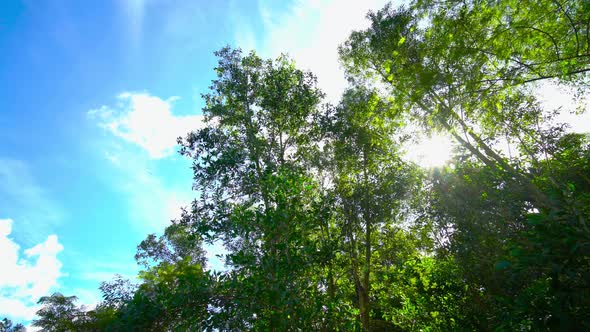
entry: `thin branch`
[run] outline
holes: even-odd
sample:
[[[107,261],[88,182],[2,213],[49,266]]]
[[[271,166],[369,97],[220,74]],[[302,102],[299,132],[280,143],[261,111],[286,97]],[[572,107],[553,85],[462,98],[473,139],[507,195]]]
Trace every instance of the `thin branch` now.
[[[558,60],[560,57],[559,47],[555,38],[550,34],[540,29],[535,27],[521,26],[514,26],[515,29],[529,29],[534,30],[543,34],[549,37],[549,38],[552,42],[555,48],[556,53],[557,55]]]
[[[570,23],[570,24],[574,30],[575,34],[576,42],[576,54],[579,54],[579,50],[580,46],[579,39],[578,30],[572,19],[565,8],[556,0],[552,1],[559,7],[566,17]]]

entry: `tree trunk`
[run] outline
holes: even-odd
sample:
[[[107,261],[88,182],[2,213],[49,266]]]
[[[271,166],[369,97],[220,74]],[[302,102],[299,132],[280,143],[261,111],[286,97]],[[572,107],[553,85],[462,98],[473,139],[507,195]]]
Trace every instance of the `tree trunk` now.
[[[364,331],[370,331],[370,307],[368,289],[364,289],[364,287],[361,287],[359,294],[359,301],[360,313],[361,323]]]
[[[370,273],[372,249],[371,244],[372,220],[371,211],[368,205],[369,200],[372,199],[371,194],[366,190],[362,199],[361,204],[363,212],[363,218],[365,222],[365,242],[364,244],[365,258],[363,270],[363,276],[361,288],[361,292],[359,292],[359,299],[361,322],[365,331],[370,331],[370,301],[369,297],[370,287]],[[363,155],[364,168],[363,172],[365,189],[369,189],[368,172],[368,153],[366,145]]]

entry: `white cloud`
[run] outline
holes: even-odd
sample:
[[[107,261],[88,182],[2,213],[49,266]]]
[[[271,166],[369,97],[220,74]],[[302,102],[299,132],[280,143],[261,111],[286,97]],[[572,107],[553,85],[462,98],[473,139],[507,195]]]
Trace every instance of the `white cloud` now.
[[[178,192],[170,192],[167,196],[165,201],[166,213],[167,220],[177,219],[181,216],[182,208],[190,207],[191,203],[193,199],[191,192],[184,192],[186,193]]]
[[[180,218],[180,208],[189,206],[193,198],[191,187],[192,173],[190,167],[190,161],[173,155],[178,137],[203,127],[203,115],[174,115],[171,110],[174,102],[178,97],[164,99],[144,93],[126,93],[119,94],[117,105],[103,107],[88,112],[88,116],[114,136],[115,140],[101,143],[101,148],[106,147],[101,153],[113,168],[111,172],[100,172],[100,176],[107,177],[107,181],[118,191],[126,196],[128,219],[142,235],[153,232],[161,232],[171,220]],[[141,148],[140,150],[132,148],[120,142],[128,142]]]
[[[73,291],[82,305],[81,306],[86,310],[91,310],[95,309],[102,299],[99,290],[94,290],[82,289],[78,288]],[[110,280],[109,278],[104,280]]]
[[[62,264],[56,255],[64,249],[56,235],[49,235],[45,241],[25,250],[21,257],[20,246],[9,237],[12,232],[13,221],[9,219],[0,219],[0,265],[2,269],[0,276],[0,312],[9,317],[18,320],[31,320],[38,309],[37,302],[40,297],[48,294],[57,284],[58,279],[63,275],[61,271]]]
[[[282,53],[287,53],[293,57],[299,67],[310,70],[317,76],[320,85],[330,101],[337,101],[347,84],[339,64],[337,47],[346,40],[352,31],[367,27],[369,23],[365,17],[369,10],[377,10],[384,6],[388,1],[380,0],[368,0],[362,1],[350,0],[346,1],[328,0],[306,0],[294,1],[287,11],[279,13],[272,9],[273,1],[259,0],[259,12],[260,18],[264,23],[264,35],[259,43],[254,43],[248,32],[250,28],[241,24],[237,27],[235,36],[237,45],[246,49],[252,45],[259,46],[256,50],[265,56],[275,57]]]
[[[144,93],[127,93],[120,94],[118,106],[114,108],[106,106],[88,112],[89,117],[99,121],[99,125],[113,134],[146,150],[151,158],[157,159],[166,157],[173,153],[177,138],[203,126],[203,115],[188,115],[180,116],[174,115],[171,111],[172,106],[177,97],[170,98],[166,100]],[[109,155],[110,159],[114,160],[113,155]]]
[[[10,317],[16,320],[32,320],[35,316],[36,311],[39,309],[36,305],[33,305],[19,299],[0,297],[0,311],[3,317],[6,316]]]
[[[157,171],[158,159],[168,156],[174,151],[177,137],[198,129],[203,126],[203,117],[199,115],[187,116],[174,116],[171,111],[174,98],[166,100],[143,93],[124,93],[119,96],[119,102],[117,107],[104,106],[99,109],[88,111],[90,118],[98,120],[100,126],[106,129],[116,137],[135,144],[147,151],[150,159],[115,143],[108,151],[103,152],[104,156],[117,171],[110,173],[111,181],[115,187],[127,196],[129,219],[142,234],[162,231],[169,221],[180,217],[182,207],[189,207],[194,197],[190,184],[192,177],[189,160],[176,160],[173,166],[176,180],[186,178],[181,187],[166,182],[167,178],[160,175]],[[224,269],[223,264],[215,255],[225,253],[221,245],[207,247],[209,254],[209,264],[216,270]],[[99,269],[98,271],[84,274],[85,279],[97,281],[111,280],[113,273],[110,269]],[[165,158],[170,162],[174,158]]]

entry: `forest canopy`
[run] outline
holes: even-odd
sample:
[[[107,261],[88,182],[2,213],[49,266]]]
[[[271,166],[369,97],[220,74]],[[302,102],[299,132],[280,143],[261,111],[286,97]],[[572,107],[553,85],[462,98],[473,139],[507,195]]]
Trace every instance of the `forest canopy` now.
[[[151,234],[137,247],[136,261],[143,267],[136,283],[120,277],[101,283],[102,302],[90,311],[76,304],[77,297],[57,293],[42,297],[34,325],[44,331],[590,331],[590,143],[588,133],[575,133],[555,120],[560,110],[545,109],[538,99],[537,89],[545,83],[566,86],[573,96],[588,94],[590,65],[590,1],[552,1],[479,0],[459,1],[415,0],[404,6],[389,5],[368,13],[369,27],[353,32],[338,50],[349,85],[335,105],[327,102],[313,73],[300,69],[287,54],[271,60],[227,46],[215,53],[218,60],[210,90],[203,95],[206,126],[178,139],[181,155],[192,160],[194,202],[159,235]],[[453,158],[443,167],[425,169],[410,161],[403,151],[411,130],[427,134],[444,133],[457,143]],[[226,271],[209,270],[203,245],[224,244]],[[25,328],[6,320],[0,322],[0,331],[21,331]]]

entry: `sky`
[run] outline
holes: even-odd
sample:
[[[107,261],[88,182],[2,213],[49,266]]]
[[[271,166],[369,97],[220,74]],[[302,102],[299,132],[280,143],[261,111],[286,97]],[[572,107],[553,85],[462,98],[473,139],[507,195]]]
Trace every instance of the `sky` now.
[[[137,244],[150,233],[159,233],[196,194],[191,191],[192,177],[189,161],[177,154],[176,138],[202,126],[200,94],[206,92],[214,75],[215,58],[213,52],[227,45],[256,51],[264,57],[274,57],[283,52],[291,54],[300,67],[314,71],[330,100],[336,100],[346,84],[337,60],[337,47],[352,30],[367,26],[364,17],[368,10],[381,8],[385,1],[279,1],[112,0],[96,1],[7,0],[0,4],[0,170],[0,316],[26,323],[33,319],[39,297],[58,291],[68,295],[77,294],[80,304],[92,305],[100,301],[99,282],[111,279],[115,273],[133,278],[139,270],[133,258]],[[210,268],[223,268],[215,255],[221,251],[216,247],[210,247]]]
[[[0,318],[6,316],[18,322],[31,322],[37,309],[37,298],[57,291],[78,296],[81,304],[91,306],[100,301],[99,282],[111,279],[116,273],[133,279],[139,270],[133,258],[137,244],[150,233],[160,233],[196,195],[191,189],[192,177],[189,161],[177,154],[176,138],[202,126],[200,94],[207,92],[216,62],[213,52],[227,45],[256,51],[264,57],[275,57],[284,52],[292,56],[300,67],[314,72],[329,101],[336,101],[346,85],[337,57],[337,47],[352,31],[366,26],[365,13],[382,7],[386,1],[300,0],[281,1],[113,0],[96,1],[6,0],[0,4],[0,161]],[[443,137],[432,137],[412,151],[429,167],[447,159],[452,145]],[[208,247],[210,268],[224,268],[216,255],[223,252],[218,246]],[[555,108],[558,93],[553,87],[543,93]],[[565,119],[587,131],[590,120]]]

